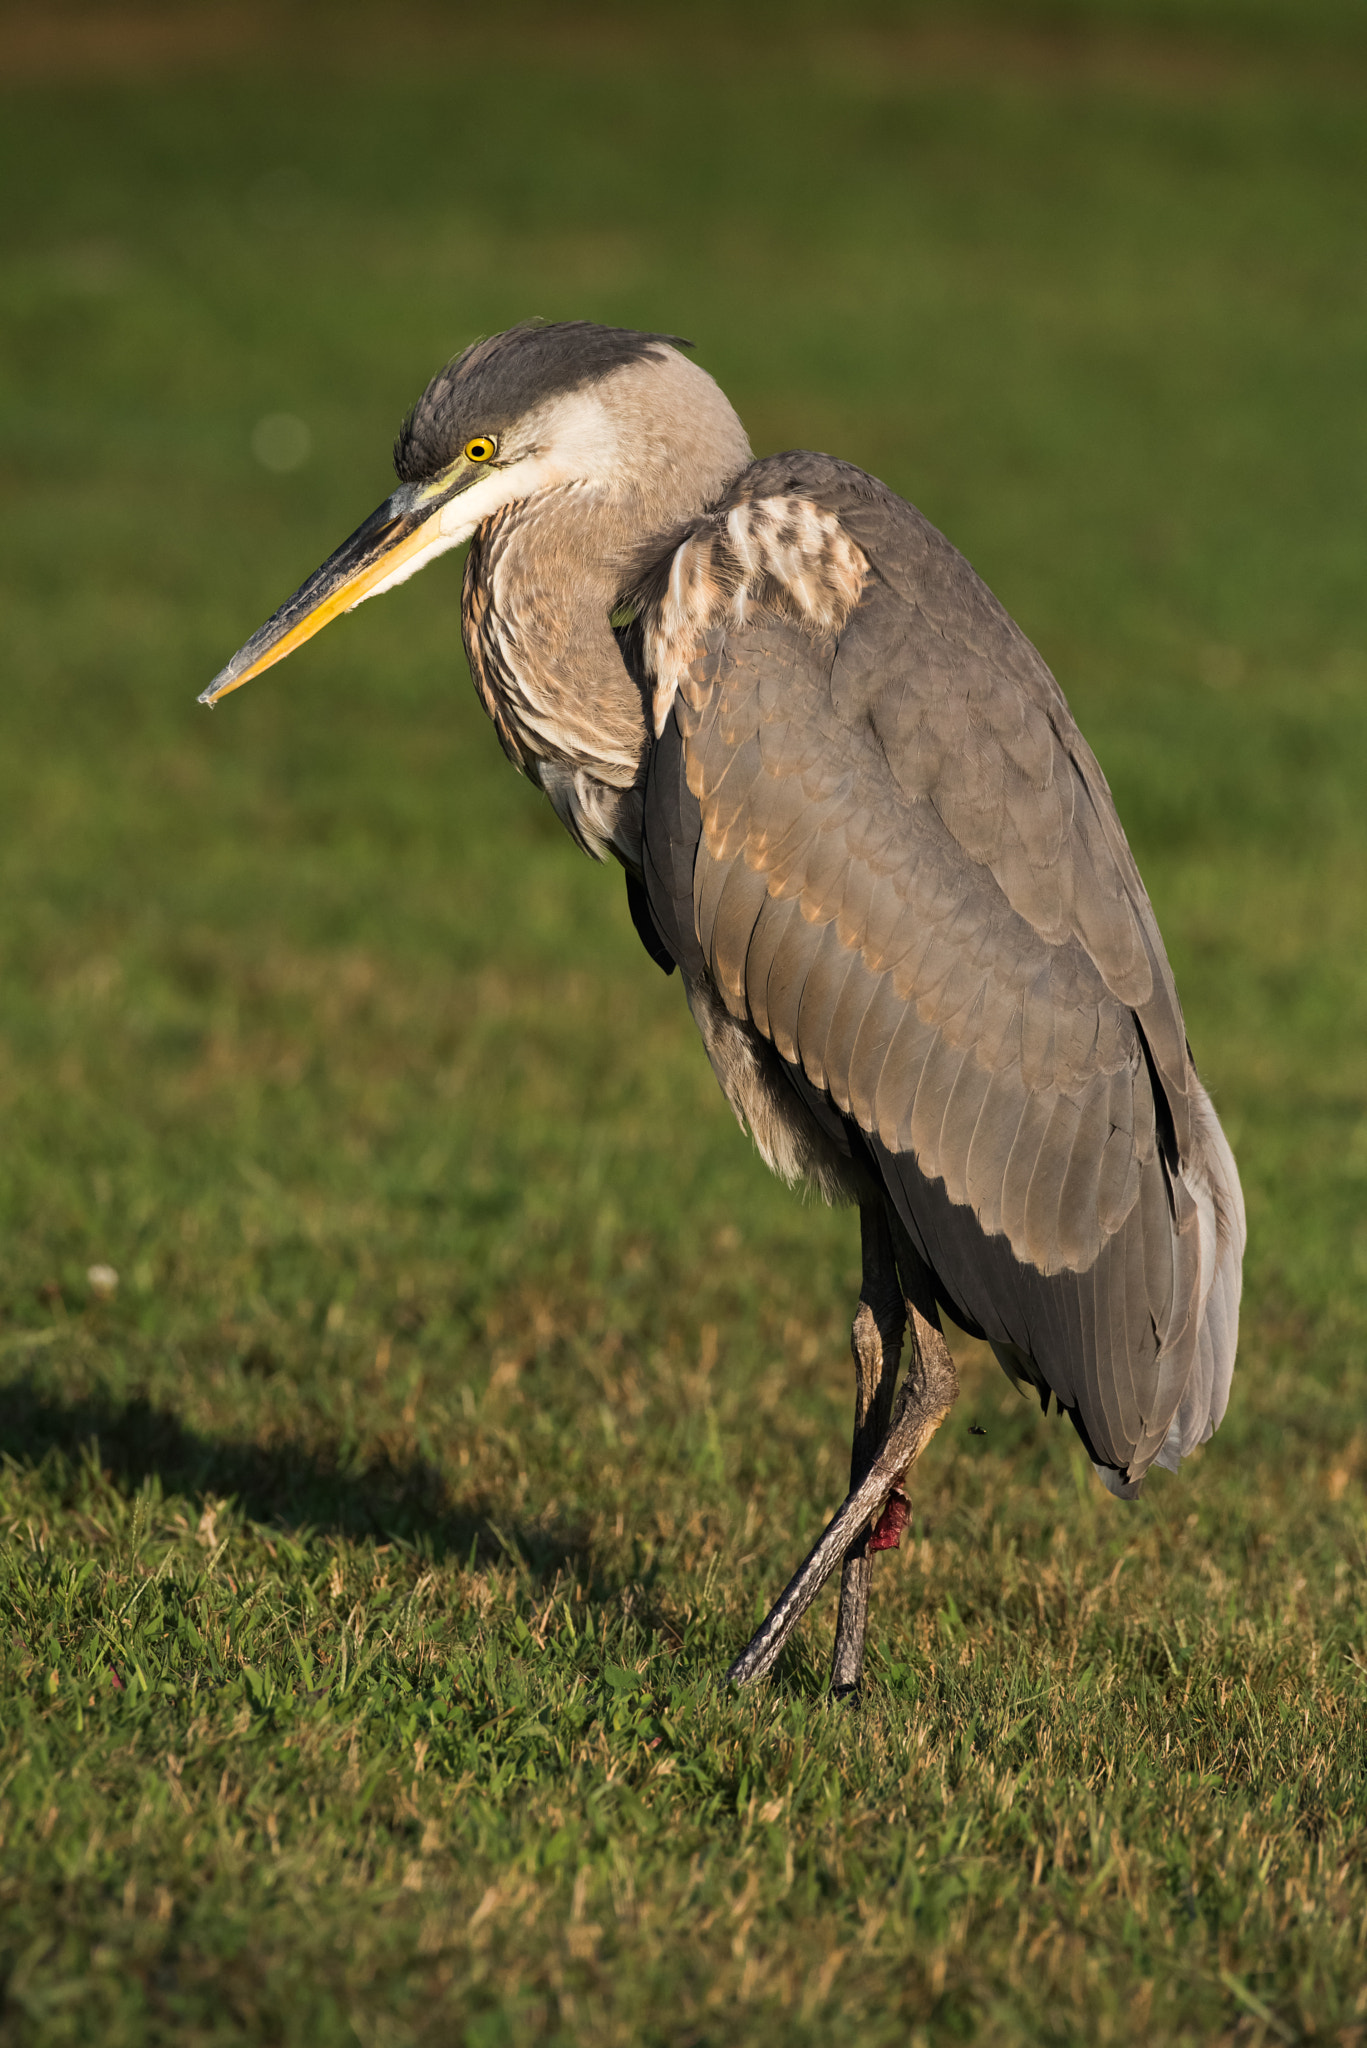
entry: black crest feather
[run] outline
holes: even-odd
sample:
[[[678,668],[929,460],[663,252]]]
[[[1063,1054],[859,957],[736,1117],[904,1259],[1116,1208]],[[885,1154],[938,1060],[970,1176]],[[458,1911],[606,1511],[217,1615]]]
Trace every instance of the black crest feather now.
[[[404,422],[394,448],[394,465],[401,482],[425,482],[448,465],[468,438],[479,433],[499,434],[538,403],[589,385],[612,371],[656,354],[662,346],[689,348],[692,344],[677,336],[604,327],[585,321],[546,323],[530,321],[472,344],[435,376]]]

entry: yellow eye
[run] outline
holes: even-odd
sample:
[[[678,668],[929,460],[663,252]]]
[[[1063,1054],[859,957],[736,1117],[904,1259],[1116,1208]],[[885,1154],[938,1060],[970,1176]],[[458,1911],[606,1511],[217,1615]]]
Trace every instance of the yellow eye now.
[[[473,438],[465,445],[464,454],[467,460],[474,463],[481,463],[489,461],[496,451],[496,443],[491,437],[482,435]]]

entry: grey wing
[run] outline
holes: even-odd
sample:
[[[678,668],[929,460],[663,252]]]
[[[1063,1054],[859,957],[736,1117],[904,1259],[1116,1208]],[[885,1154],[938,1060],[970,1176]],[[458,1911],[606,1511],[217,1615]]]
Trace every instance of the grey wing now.
[[[707,975],[729,1012],[772,1044],[797,1093],[823,1099],[862,1133],[902,1219],[956,1319],[990,1339],[1009,1371],[1055,1393],[1099,1462],[1138,1479],[1155,1457],[1189,1449],[1219,1422],[1232,1366],[1243,1221],[1232,1161],[1188,1056],[1179,1004],[1155,921],[1101,775],[1047,669],[961,558],[903,501],[823,458],[798,458],[813,467],[786,478],[837,514],[869,565],[860,596],[836,630],[817,631],[783,600],[739,607],[701,633],[652,758],[645,803],[645,882],[655,922],[690,976]],[[772,488],[763,463],[742,480],[753,498]]]

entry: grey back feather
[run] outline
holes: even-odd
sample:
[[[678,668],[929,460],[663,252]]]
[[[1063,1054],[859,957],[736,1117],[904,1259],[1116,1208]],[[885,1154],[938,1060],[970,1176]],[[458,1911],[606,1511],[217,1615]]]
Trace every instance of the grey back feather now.
[[[1101,772],[1046,666],[961,557],[916,511],[862,473],[822,457],[795,455],[755,463],[646,590],[645,647],[672,679],[646,786],[643,863],[652,916],[688,975],[709,979],[729,1013],[772,1045],[801,1095],[820,1094],[863,1135],[901,1218],[956,1319],[995,1343],[1008,1369],[1058,1396],[1099,1462],[1138,1478],[1177,1433],[1186,1450],[1224,1411],[1236,1335],[1242,1212],[1232,1160],[1193,1069],[1163,942]],[[797,584],[775,571],[774,505],[805,504],[832,560],[832,522],[863,562],[853,602],[831,605],[812,596],[821,564]],[[736,568],[751,517],[769,555]]]

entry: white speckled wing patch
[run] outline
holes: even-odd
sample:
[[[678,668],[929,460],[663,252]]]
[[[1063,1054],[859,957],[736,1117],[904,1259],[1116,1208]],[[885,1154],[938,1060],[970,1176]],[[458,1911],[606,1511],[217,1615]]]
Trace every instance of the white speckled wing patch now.
[[[652,707],[655,736],[661,735],[675,698],[699,652],[702,635],[731,621],[743,625],[748,604],[770,600],[785,605],[816,633],[837,633],[858,601],[868,573],[868,559],[843,529],[838,518],[803,497],[791,494],[758,499],[735,507],[706,524],[676,549],[665,594],[646,626],[646,655],[654,681]]]

